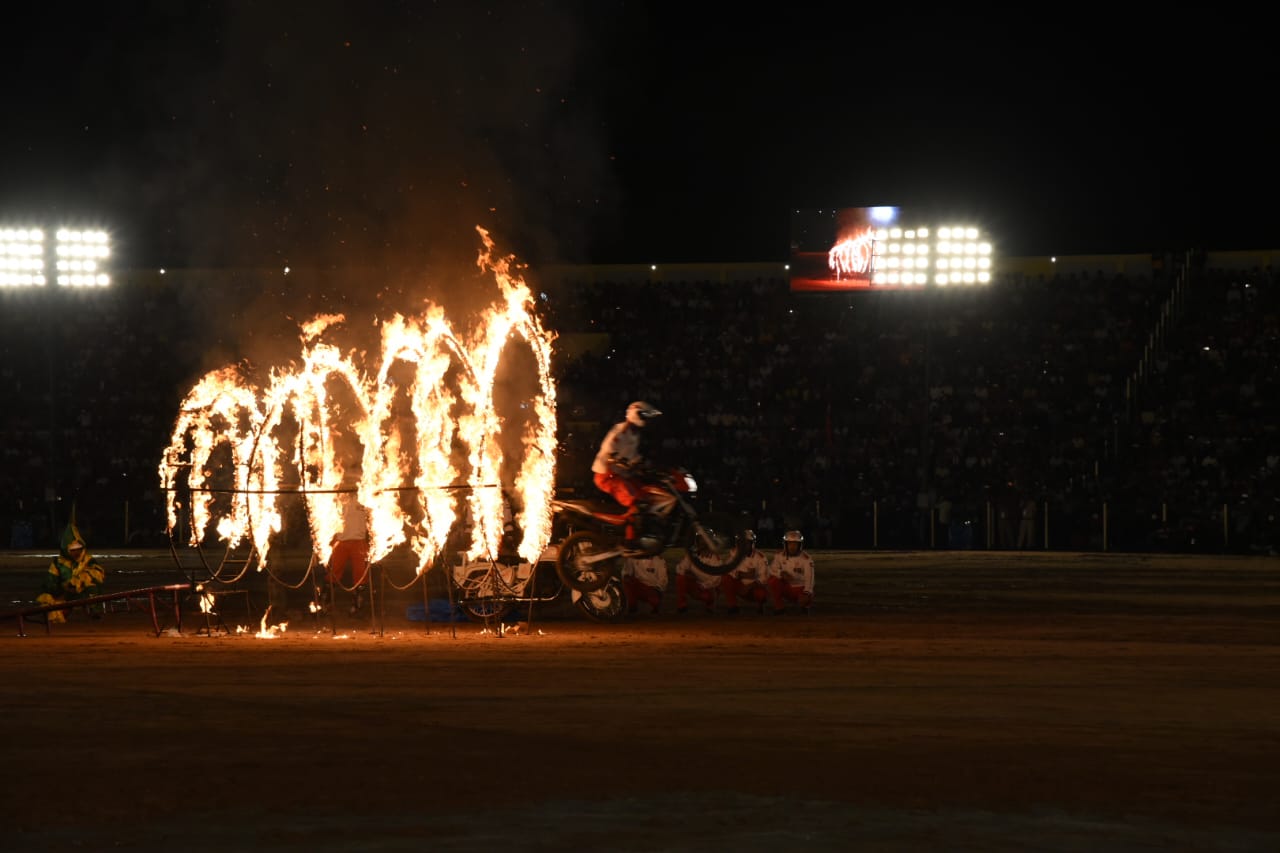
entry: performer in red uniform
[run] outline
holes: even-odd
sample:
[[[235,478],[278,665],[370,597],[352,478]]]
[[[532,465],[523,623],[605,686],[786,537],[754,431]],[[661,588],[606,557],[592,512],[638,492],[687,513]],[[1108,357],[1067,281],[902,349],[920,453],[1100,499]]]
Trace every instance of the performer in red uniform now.
[[[747,530],[744,535],[750,544],[750,552],[735,569],[721,577],[720,589],[724,596],[728,614],[733,615],[739,612],[738,598],[743,598],[756,604],[758,613],[763,613],[767,595],[768,559],[764,553],[756,548],[756,536],[754,531]]]
[[[653,614],[659,613],[663,597],[668,584],[668,567],[665,558],[660,555],[646,557],[626,557],[623,566],[622,579],[629,612],[634,614],[641,603],[648,604]]]
[[[721,578],[702,571],[694,565],[687,552],[676,567],[677,613],[687,612],[688,601],[691,597],[703,603],[705,612],[709,614],[714,613],[715,604]]]
[[[774,615],[784,614],[784,601],[796,602],[807,616],[811,611],[814,595],[814,560],[803,548],[804,538],[800,531],[795,529],[785,532],[783,539],[783,547],[770,563],[767,583],[773,604]]]

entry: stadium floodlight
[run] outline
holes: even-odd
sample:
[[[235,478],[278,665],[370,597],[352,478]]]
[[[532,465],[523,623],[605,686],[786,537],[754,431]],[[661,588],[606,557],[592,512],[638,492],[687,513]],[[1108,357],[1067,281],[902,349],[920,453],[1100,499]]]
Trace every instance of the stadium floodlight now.
[[[923,289],[929,287],[990,285],[996,263],[990,238],[979,227],[961,222],[938,223],[911,216],[897,207],[843,208],[793,211],[789,274],[791,290],[829,292],[887,289]]]
[[[0,287],[41,287],[46,284],[44,231],[38,227],[0,228]]]
[[[110,284],[110,276],[104,267],[111,254],[109,238],[105,231],[61,228],[56,231],[54,251],[57,284],[67,287],[104,287]],[[0,228],[0,287],[44,287],[48,282],[47,272],[50,268],[47,256],[49,249],[43,228],[35,226],[12,228]]]
[[[110,284],[110,276],[101,268],[110,254],[109,238],[106,232],[98,230],[81,230],[62,228],[57,231],[56,255],[57,283],[62,286],[77,287],[103,287]]]

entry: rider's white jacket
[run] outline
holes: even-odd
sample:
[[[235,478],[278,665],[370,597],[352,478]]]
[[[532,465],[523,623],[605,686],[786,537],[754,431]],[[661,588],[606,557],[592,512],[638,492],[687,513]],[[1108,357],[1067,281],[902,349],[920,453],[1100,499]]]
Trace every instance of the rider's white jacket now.
[[[639,462],[641,458],[639,449],[640,439],[640,432],[625,420],[614,425],[604,438],[591,466],[592,473],[606,473],[613,469],[609,463],[615,458],[629,465]]]

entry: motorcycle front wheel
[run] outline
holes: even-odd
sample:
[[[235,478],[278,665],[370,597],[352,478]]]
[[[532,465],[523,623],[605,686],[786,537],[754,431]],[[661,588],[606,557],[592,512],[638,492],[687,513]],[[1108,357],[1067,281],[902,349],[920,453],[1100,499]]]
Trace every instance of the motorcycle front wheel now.
[[[709,515],[702,519],[702,525],[707,537],[700,534],[696,528],[693,532],[693,541],[689,544],[688,551],[691,560],[700,570],[713,575],[724,575],[736,568],[749,551],[744,534],[745,526],[730,515],[720,513]]]
[[[509,596],[513,594],[507,589],[499,574],[486,563],[477,563],[455,569],[454,576],[457,603],[470,621],[484,623],[501,620],[514,610],[514,604]]]
[[[593,531],[583,530],[571,535],[560,545],[556,563],[557,572],[566,585],[580,593],[590,593],[600,590],[613,578],[621,578],[622,557],[608,539]],[[600,558],[601,555],[611,550],[615,552],[612,556]]]
[[[479,599],[481,600],[466,600],[459,602],[459,606],[467,617],[469,621],[487,624],[505,619],[514,609],[514,604],[504,601]]]
[[[575,607],[586,617],[596,622],[611,623],[619,621],[625,613],[626,603],[623,585],[620,579],[612,578],[597,591],[585,593],[571,592]]]

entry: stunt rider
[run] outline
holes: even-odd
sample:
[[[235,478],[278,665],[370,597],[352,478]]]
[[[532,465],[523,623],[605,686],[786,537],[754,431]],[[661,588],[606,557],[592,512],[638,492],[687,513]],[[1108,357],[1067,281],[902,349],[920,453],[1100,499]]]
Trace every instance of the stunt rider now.
[[[645,401],[634,401],[627,407],[624,420],[614,425],[606,435],[592,463],[593,481],[599,489],[627,508],[626,519],[625,540],[635,540],[633,520],[641,508],[643,488],[637,477],[638,467],[643,460],[639,450],[641,431],[649,420],[660,415],[660,411]]]

